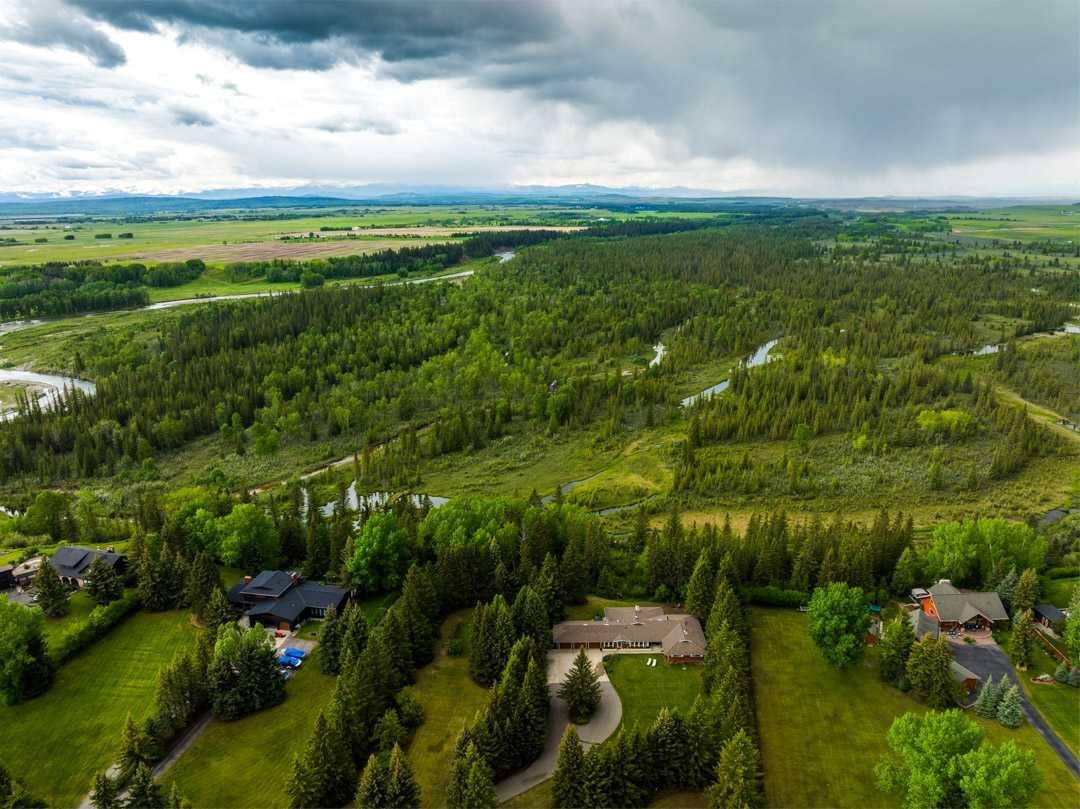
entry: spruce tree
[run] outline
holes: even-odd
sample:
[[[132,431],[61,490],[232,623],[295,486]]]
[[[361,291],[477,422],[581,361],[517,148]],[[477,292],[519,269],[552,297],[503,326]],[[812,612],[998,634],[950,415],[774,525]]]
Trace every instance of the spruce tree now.
[[[68,588],[64,585],[52,563],[47,560],[41,566],[34,578],[32,589],[37,597],[37,602],[46,616],[55,618],[67,615],[70,609]]]
[[[143,738],[132,716],[128,713],[122,731],[119,765],[120,776],[122,780],[127,780],[143,762],[142,748],[143,744]]]
[[[209,613],[208,611],[215,591],[223,590],[220,574],[212,557],[208,552],[202,551],[196,554],[188,571],[186,591],[186,601],[199,620],[205,623]]]
[[[685,606],[687,613],[693,615],[703,624],[707,621],[715,599],[715,562],[714,557],[708,547],[700,553],[687,587]]]
[[[1038,577],[1034,569],[1027,567],[1020,576],[1013,591],[1011,603],[1013,617],[1022,612],[1033,610],[1037,602],[1039,594],[1039,582]]]
[[[998,704],[1000,700],[1000,691],[991,676],[983,685],[974,704],[974,710],[982,717],[988,719],[993,719],[996,715]]]
[[[89,797],[92,806],[96,809],[120,809],[122,803],[119,798],[119,789],[117,783],[104,771],[95,776],[93,787]]]
[[[468,809],[496,809],[498,802],[491,767],[481,755],[472,747],[472,752],[468,759],[468,770],[464,795],[464,806]]]
[[[476,754],[476,749],[469,739],[468,730],[463,730],[458,736],[455,742],[455,750],[451,765],[450,778],[446,788],[445,797],[447,809],[469,809],[465,802],[468,785],[468,779],[470,763],[468,759],[470,755]]]
[[[580,649],[559,689],[559,695],[567,704],[570,720],[577,724],[587,723],[599,706],[601,699],[601,689],[598,678],[584,649]]]
[[[755,809],[763,804],[760,784],[758,751],[752,739],[744,730],[740,730],[723,746],[716,769],[716,783],[706,791],[710,809]]]
[[[903,675],[908,656],[915,640],[913,631],[910,623],[906,616],[901,615],[885,625],[878,647],[880,664],[879,671],[881,678],[886,681],[895,683]]]
[[[127,797],[125,801],[125,809],[166,809],[166,803],[160,788],[153,779],[152,770],[145,764],[141,763],[136,767],[129,784]]]
[[[1009,645],[1009,657],[1014,666],[1021,670],[1026,670],[1031,661],[1035,642],[1033,619],[1031,609],[1026,609],[1018,613],[1014,611],[1013,627]]]
[[[551,644],[551,627],[546,606],[540,596],[531,587],[527,586],[518,591],[525,594],[521,624],[519,628],[519,634],[531,637],[540,652],[546,652]]]
[[[213,632],[223,626],[231,625],[236,621],[237,615],[222,589],[215,589],[211,595],[205,609],[204,624]]]
[[[1018,686],[1013,684],[1005,692],[997,709],[997,720],[1006,727],[1015,728],[1019,727],[1022,721],[1021,706],[1021,699]]]
[[[340,657],[343,628],[343,621],[335,607],[332,606],[326,610],[319,632],[318,661],[320,670],[325,674],[336,675],[340,672]]]
[[[88,580],[86,584],[86,592],[97,605],[105,605],[120,598],[123,594],[123,584],[115,569],[105,563],[102,557],[98,555],[91,564],[88,573]]]
[[[386,806],[390,809],[416,809],[420,804],[420,789],[416,782],[411,769],[399,745],[394,745],[391,752],[387,774],[386,795]]]
[[[166,809],[192,809],[191,803],[184,798],[180,792],[178,784],[174,781],[171,788],[168,796],[166,800]]]
[[[377,755],[373,754],[369,756],[361,775],[354,802],[358,809],[386,809],[390,806],[387,795],[388,789],[388,768]]]
[[[358,657],[363,653],[368,641],[370,629],[367,619],[359,603],[351,602],[345,608],[341,616],[341,637],[339,653],[339,669],[349,657]]]
[[[932,708],[943,709],[954,703],[956,696],[956,687],[951,668],[952,654],[947,640],[943,636],[936,639],[926,637],[914,643],[908,658],[906,669],[907,678],[912,686],[913,693]]]
[[[313,807],[341,806],[352,797],[355,778],[355,767],[337,722],[329,720],[324,712],[319,712],[313,732],[305,748],[295,759],[293,776],[287,788],[291,809],[309,809]]]
[[[585,806],[584,796],[585,790],[584,753],[580,739],[573,725],[569,725],[564,733],[560,742],[557,761],[552,783],[552,809],[578,809]]]

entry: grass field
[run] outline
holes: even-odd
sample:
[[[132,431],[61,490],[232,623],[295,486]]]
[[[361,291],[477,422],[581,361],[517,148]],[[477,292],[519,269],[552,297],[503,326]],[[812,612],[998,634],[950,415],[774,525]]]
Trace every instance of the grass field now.
[[[434,206],[389,208],[344,206],[340,209],[271,211],[261,220],[259,211],[209,212],[203,217],[134,222],[105,218],[68,224],[45,221],[33,228],[0,222],[0,239],[13,238],[19,243],[0,247],[0,265],[83,260],[156,262],[198,257],[209,263],[279,257],[308,257],[362,253],[365,240],[373,250],[447,239],[450,234],[475,229],[495,229],[534,226],[554,227],[581,226],[600,220],[635,218],[646,215],[597,209],[521,206]],[[716,214],[668,212],[650,215],[705,218]],[[318,238],[284,242],[279,237],[311,234]],[[353,231],[319,231],[321,227],[358,228]],[[132,238],[118,239],[119,233],[132,233]],[[96,238],[109,233],[112,238]]]
[[[604,665],[609,677],[621,700],[623,709],[622,726],[628,728],[637,728],[644,731],[651,725],[662,708],[676,710],[685,718],[688,714],[700,690],[702,670],[700,666],[668,664],[662,655],[611,655],[604,658]],[[646,667],[646,660],[652,658],[658,661],[655,667]]]
[[[959,214],[948,216],[953,233],[1004,240],[1032,241],[1043,239],[1066,240],[1080,240],[1080,207],[1073,205],[1058,205],[1054,206],[1020,206],[989,210],[975,216]]]
[[[452,657],[446,654],[446,645],[472,615],[472,610],[462,610],[447,616],[440,629],[440,638],[435,660],[417,672],[415,683],[406,690],[424,707],[425,719],[414,735],[407,752],[408,760],[421,791],[421,805],[426,808],[443,806],[456,739],[467,724],[471,723],[476,713],[486,702],[488,691],[474,683],[469,676],[468,654]]]
[[[308,740],[319,712],[329,701],[333,691],[334,678],[320,673],[315,659],[310,659],[287,684],[285,701],[277,706],[233,722],[213,721],[161,780],[168,790],[175,781],[184,796],[198,809],[227,806],[231,809],[268,809],[288,806],[286,787],[292,773],[293,759]]]
[[[47,642],[53,643],[73,626],[87,618],[96,605],[85,591],[76,591],[69,596],[69,614],[56,618],[45,617],[45,635]]]
[[[789,807],[895,807],[896,799],[877,791],[872,769],[887,749],[886,734],[894,718],[908,711],[926,710],[911,698],[879,680],[873,653],[856,668],[840,672],[826,665],[807,635],[805,615],[792,611],[757,609],[753,611],[752,665],[768,804]],[[998,743],[1008,738],[1033,751],[1046,782],[1036,798],[1036,806],[1049,808],[1076,805],[1079,785],[1057,757],[1028,724],[1015,731],[979,720],[991,742]]]
[[[16,706],[0,706],[0,721],[5,731],[0,737],[0,761],[35,794],[57,807],[75,807],[89,790],[95,774],[113,764],[118,751],[121,728],[128,714],[141,719],[150,707],[158,670],[191,641],[194,632],[184,613],[138,613],[61,668],[50,691],[38,698]]]
[[[1041,587],[1041,601],[1049,603],[1063,609],[1067,608],[1076,586],[1080,586],[1080,577],[1057,579],[1051,579],[1043,577],[1040,581]]]

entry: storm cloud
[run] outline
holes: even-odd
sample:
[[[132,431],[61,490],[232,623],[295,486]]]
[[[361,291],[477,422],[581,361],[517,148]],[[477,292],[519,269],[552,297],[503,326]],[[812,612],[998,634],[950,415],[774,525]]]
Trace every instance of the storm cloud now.
[[[590,181],[606,150],[612,172],[648,182],[692,179],[699,166],[706,176],[777,189],[795,177],[812,184],[836,177],[836,186],[933,176],[940,182],[981,161],[1000,165],[1075,151],[1080,143],[1080,56],[1076,44],[1080,7],[1074,0],[1047,0],[1035,5],[995,0],[904,0],[789,2],[782,0],[723,0],[492,2],[327,2],[323,0],[161,0],[121,3],[110,0],[69,0],[59,14],[25,10],[0,36],[20,43],[81,53],[98,67],[125,71],[125,50],[155,40],[220,55],[268,86],[288,78],[319,101],[299,126],[328,135],[378,134],[432,160],[445,158],[406,140],[419,131],[443,141],[490,139],[498,155],[528,155],[530,180]],[[499,109],[505,122],[498,131],[472,131],[478,104]],[[181,123],[208,129],[230,116],[217,109]],[[233,76],[202,73],[199,80],[206,88],[237,88]],[[396,117],[387,99],[407,98]],[[458,120],[443,107],[460,98]],[[195,110],[196,96],[179,106]],[[350,82],[363,84],[359,98]]]

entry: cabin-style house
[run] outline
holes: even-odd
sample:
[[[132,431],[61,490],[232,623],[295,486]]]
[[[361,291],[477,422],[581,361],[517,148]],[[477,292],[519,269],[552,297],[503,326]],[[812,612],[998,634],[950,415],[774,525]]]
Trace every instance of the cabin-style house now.
[[[586,648],[616,651],[623,650],[654,650],[662,653],[669,662],[698,663],[703,661],[705,653],[705,636],[698,620],[694,616],[665,613],[662,607],[635,607],[606,607],[602,618],[589,621],[565,621],[553,626],[553,645],[555,649],[573,649]]]

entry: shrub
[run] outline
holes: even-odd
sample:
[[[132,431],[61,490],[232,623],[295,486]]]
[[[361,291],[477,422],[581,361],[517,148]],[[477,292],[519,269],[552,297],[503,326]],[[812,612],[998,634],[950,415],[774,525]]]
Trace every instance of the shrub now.
[[[131,593],[107,605],[96,607],[84,621],[80,622],[63,634],[53,648],[49,649],[50,656],[56,665],[60,665],[73,657],[92,643],[105,635],[130,615],[139,607],[140,603],[136,593]]]

